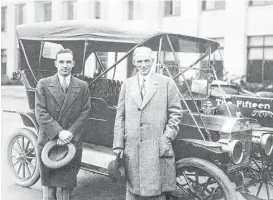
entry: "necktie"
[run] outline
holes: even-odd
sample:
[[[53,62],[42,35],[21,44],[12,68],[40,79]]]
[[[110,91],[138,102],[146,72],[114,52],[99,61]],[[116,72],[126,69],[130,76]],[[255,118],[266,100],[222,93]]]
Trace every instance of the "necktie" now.
[[[145,78],[143,78],[142,85],[141,84],[141,89],[140,89],[142,100],[144,98],[146,91],[145,84],[145,80],[146,82]]]
[[[67,93],[68,85],[64,77],[62,84],[62,87],[65,94]]]

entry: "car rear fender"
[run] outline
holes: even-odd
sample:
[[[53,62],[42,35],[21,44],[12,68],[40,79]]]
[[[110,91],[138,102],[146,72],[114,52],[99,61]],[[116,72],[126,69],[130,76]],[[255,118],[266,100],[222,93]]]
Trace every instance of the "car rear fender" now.
[[[38,133],[38,127],[39,127],[36,119],[34,111],[19,111],[7,110],[3,110],[3,112],[5,112],[19,114],[25,126],[32,128],[34,128]]]

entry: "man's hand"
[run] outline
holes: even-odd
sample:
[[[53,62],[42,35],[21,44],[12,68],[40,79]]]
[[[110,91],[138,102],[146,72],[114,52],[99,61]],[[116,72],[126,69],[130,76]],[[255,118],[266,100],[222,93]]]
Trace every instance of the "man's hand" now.
[[[119,148],[115,149],[113,151],[116,155],[120,153],[122,154],[120,154],[122,159],[123,155],[123,149]]]
[[[72,138],[73,138],[73,134],[70,132],[66,130],[62,130],[59,134],[58,136],[59,138],[58,140],[60,145],[69,144],[67,143],[71,142]],[[58,145],[58,142],[57,143]]]
[[[64,141],[63,141],[59,139],[57,141],[57,145],[62,146],[66,145],[65,144]]]

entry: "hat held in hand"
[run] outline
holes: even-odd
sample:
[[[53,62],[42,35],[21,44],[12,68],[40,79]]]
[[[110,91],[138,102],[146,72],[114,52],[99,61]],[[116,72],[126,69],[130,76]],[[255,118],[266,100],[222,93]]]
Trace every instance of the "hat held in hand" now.
[[[108,166],[108,174],[110,178],[113,182],[121,182],[125,180],[125,170],[124,166],[125,164],[123,153],[122,154],[121,152],[116,155],[116,159],[110,162]]]
[[[76,150],[75,146],[71,143],[65,144],[67,145],[61,146],[57,145],[57,139],[56,139],[48,142],[44,147],[41,154],[41,159],[44,164],[48,167],[53,169],[60,168],[66,165],[74,158],[76,151]]]

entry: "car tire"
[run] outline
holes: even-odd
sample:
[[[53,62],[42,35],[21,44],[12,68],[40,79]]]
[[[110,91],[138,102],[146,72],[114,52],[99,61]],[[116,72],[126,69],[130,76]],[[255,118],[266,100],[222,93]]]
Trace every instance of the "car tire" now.
[[[244,186],[247,192],[247,193],[243,191],[240,193],[247,199],[272,200],[273,196],[273,158],[271,154],[271,157],[270,157],[264,154],[263,150],[262,152],[256,152],[252,154],[252,161],[249,167],[246,169],[245,174],[246,178],[247,178],[244,184]]]
[[[237,196],[235,192],[235,188],[225,173],[218,167],[212,163],[208,161],[202,159],[196,158],[184,158],[176,162],[177,182],[177,189],[167,195],[169,200],[190,199],[228,199],[236,200]],[[201,184],[202,178],[204,182],[206,176],[209,177],[207,182]],[[206,190],[213,193],[210,193],[214,196],[210,197],[209,198],[209,194],[206,194]],[[184,177],[185,183],[181,177],[182,175]],[[212,189],[210,183],[214,183]],[[192,180],[198,176],[197,180]],[[187,185],[187,181],[191,183]],[[205,189],[200,186],[205,187],[204,185],[206,185]],[[201,175],[199,178],[198,174]],[[200,182],[200,185],[197,183]],[[192,187],[192,190],[189,188]]]
[[[39,167],[37,143],[37,137],[35,133],[31,130],[27,128],[20,128],[15,130],[9,138],[8,143],[7,159],[9,164],[9,166],[12,172],[12,178],[16,184],[25,187],[29,187],[35,184],[39,180],[40,176],[40,172]]]

